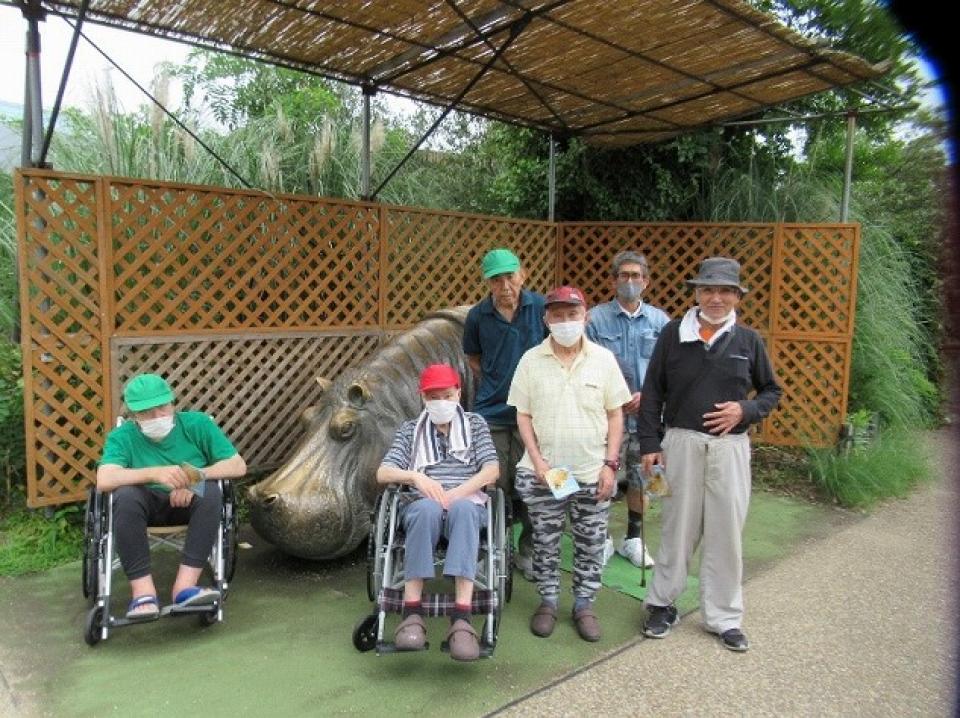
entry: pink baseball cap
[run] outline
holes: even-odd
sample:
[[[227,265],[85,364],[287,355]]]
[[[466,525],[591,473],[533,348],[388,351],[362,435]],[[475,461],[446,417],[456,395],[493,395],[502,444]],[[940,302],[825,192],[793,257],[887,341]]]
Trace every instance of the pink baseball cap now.
[[[545,304],[548,306],[555,303],[560,303],[578,305],[586,305],[585,297],[579,288],[570,286],[560,286],[550,291],[546,296]]]

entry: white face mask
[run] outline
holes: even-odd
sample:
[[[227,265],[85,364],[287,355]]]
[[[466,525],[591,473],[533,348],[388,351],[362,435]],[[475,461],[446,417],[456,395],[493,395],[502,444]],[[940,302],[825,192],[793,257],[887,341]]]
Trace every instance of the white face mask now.
[[[431,422],[436,425],[442,425],[450,423],[456,414],[457,408],[459,406],[458,402],[449,400],[429,400],[424,402]]]
[[[702,309],[700,311],[701,315],[705,317],[710,324],[717,325],[723,324],[734,319],[736,314],[736,310],[732,310],[727,314],[722,317],[715,319],[705,314]]]
[[[174,426],[174,416],[164,416],[137,422],[142,432],[147,438],[156,441],[163,440],[172,430]]]
[[[548,325],[552,338],[559,344],[564,347],[571,347],[579,341],[583,334],[585,326],[584,321],[571,321],[569,322],[561,322]]]

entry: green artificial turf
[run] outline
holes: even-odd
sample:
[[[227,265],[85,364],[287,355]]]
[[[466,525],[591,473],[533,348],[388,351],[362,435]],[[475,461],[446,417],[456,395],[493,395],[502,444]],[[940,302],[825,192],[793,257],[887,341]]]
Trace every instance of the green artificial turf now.
[[[117,630],[93,649],[81,639],[87,606],[81,595],[78,563],[27,576],[0,579],[0,642],[8,684],[24,705],[34,705],[41,713],[59,716],[105,716],[203,715],[208,716],[362,714],[368,716],[422,715],[469,716],[484,714],[590,663],[637,637],[644,616],[637,594],[639,570],[615,556],[603,579],[619,590],[601,590],[596,606],[605,634],[599,643],[580,641],[570,621],[570,575],[564,572],[561,615],[554,635],[548,639],[535,638],[526,627],[538,600],[534,586],[515,574],[513,599],[504,612],[499,644],[493,658],[460,665],[438,650],[447,624],[445,619],[428,619],[431,651],[383,656],[355,651],[351,639],[352,629],[372,608],[366,596],[363,554],[333,563],[313,563],[287,558],[247,530],[252,549],[242,551],[222,624],[201,629],[194,618],[176,618]],[[745,544],[747,572],[787,553],[799,541],[830,529],[833,509],[759,493],[753,499]],[[159,587],[167,590],[178,560],[172,551],[154,553]],[[616,503],[612,522],[614,538],[622,537],[623,503]],[[680,607],[688,611],[696,603],[696,583],[692,578]],[[128,596],[120,571],[114,613],[121,612]],[[653,547],[658,544],[655,511],[648,526]]]

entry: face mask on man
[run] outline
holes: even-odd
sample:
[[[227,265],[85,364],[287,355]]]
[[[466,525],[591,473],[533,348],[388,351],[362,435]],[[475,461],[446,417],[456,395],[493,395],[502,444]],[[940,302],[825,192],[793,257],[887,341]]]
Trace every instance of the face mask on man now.
[[[552,338],[560,345],[568,348],[573,346],[579,341],[583,334],[585,326],[584,322],[582,321],[575,321],[554,323],[548,325]]]
[[[640,283],[628,282],[618,282],[616,288],[618,298],[625,302],[632,303],[638,300],[642,294],[642,286]]]
[[[736,314],[736,310],[732,310],[727,314],[720,318],[714,319],[706,316],[701,309],[700,314],[705,317],[710,324],[717,325],[721,325],[725,323],[734,319]]]
[[[147,438],[156,441],[163,440],[172,430],[174,426],[174,416],[163,416],[137,422],[142,432]]]
[[[458,402],[450,400],[429,400],[424,402],[431,422],[436,425],[442,425],[450,423],[456,415],[457,407],[459,406]]]

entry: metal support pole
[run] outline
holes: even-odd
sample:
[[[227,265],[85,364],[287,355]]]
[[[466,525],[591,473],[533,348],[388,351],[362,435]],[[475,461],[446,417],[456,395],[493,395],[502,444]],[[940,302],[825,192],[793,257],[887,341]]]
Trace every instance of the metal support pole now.
[[[846,151],[844,177],[844,182],[840,221],[844,223],[848,221],[851,190],[852,178],[852,171],[855,131],[856,129],[856,112],[849,112],[847,118]]]
[[[29,88],[30,124],[29,129],[24,126],[24,135],[30,134],[29,166],[34,167],[39,166],[44,137],[41,88],[40,57],[40,45],[39,22],[40,18],[37,13],[32,13],[26,17],[28,21],[26,60],[26,69]]]
[[[30,160],[32,148],[31,141],[32,136],[31,93],[31,75],[29,62],[25,62],[24,81],[24,98],[22,114],[23,122],[21,134],[21,157],[20,166],[25,168],[30,167]],[[26,47],[29,48],[29,31],[26,37]]]
[[[371,153],[370,142],[371,120],[370,101],[376,90],[374,86],[364,85],[362,89],[363,95],[362,118],[362,124],[361,173],[361,198],[366,201],[370,199],[371,183]]]
[[[549,137],[549,154],[548,177],[548,221],[553,222],[555,219],[556,178],[556,143],[552,132]]]

